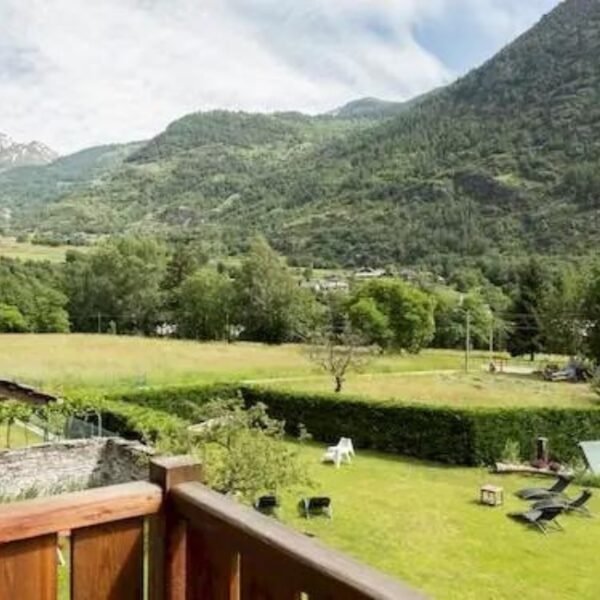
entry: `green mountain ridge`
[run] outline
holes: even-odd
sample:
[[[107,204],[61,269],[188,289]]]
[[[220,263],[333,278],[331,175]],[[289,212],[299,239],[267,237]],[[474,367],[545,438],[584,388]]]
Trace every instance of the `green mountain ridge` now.
[[[54,232],[80,231],[110,233],[130,231],[203,237],[221,245],[224,251],[236,252],[256,232],[264,233],[278,249],[300,261],[326,265],[409,263],[498,254],[588,255],[600,242],[600,0],[566,0],[527,32],[479,68],[449,86],[404,104],[363,98],[326,116],[310,117],[296,113],[253,114],[218,111],[188,115],[170,125],[162,134],[128,154],[90,186],[87,174],[79,186],[64,195],[34,199],[24,194],[16,205],[15,228],[43,227]],[[0,205],[6,204],[5,179],[0,176]]]

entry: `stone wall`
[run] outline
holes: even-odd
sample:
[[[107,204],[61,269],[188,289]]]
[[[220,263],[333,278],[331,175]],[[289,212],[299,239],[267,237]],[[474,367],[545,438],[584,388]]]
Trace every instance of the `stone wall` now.
[[[119,438],[97,438],[93,439],[72,440],[42,444],[22,449],[0,451],[0,500],[20,496],[37,495],[103,486],[148,478],[149,460],[153,453],[152,449],[139,443],[123,440]]]

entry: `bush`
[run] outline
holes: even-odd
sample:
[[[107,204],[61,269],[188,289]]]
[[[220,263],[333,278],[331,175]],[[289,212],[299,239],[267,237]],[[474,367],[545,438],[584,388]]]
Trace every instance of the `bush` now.
[[[548,437],[553,458],[566,462],[579,455],[578,441],[585,439],[594,439],[600,437],[600,409],[536,408],[472,409],[369,401],[359,398],[306,394],[253,387],[243,387],[242,393],[247,404],[263,403],[267,405],[271,417],[285,421],[288,432],[297,435],[300,425],[305,425],[316,440],[327,443],[336,443],[341,436],[351,437],[357,447],[377,449],[452,464],[470,465],[491,464],[502,457],[508,439],[519,445],[522,460],[531,459],[534,452],[534,439],[541,435]]]

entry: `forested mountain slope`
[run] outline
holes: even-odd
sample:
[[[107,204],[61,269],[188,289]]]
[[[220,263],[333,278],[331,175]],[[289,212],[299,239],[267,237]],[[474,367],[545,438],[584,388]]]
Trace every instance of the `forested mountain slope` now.
[[[235,249],[257,230],[266,234],[278,248],[291,256],[324,264],[381,264],[436,259],[436,255],[477,256],[488,253],[578,254],[591,252],[600,241],[600,0],[566,0],[532,29],[477,70],[444,89],[420,99],[410,109],[388,117],[340,116],[307,117],[297,114],[254,115],[219,112],[190,115],[174,123],[165,132],[134,153],[109,179],[37,210],[21,210],[21,223],[42,222],[48,229],[68,231],[83,226],[92,231],[136,230],[200,236],[220,241],[225,248]],[[86,207],[86,221],[72,218],[80,206]],[[382,107],[369,101],[366,108]]]

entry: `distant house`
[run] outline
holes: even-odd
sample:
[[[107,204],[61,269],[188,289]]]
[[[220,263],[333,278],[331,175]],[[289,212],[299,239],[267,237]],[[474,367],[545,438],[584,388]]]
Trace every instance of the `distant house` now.
[[[354,273],[354,278],[357,280],[364,280],[377,279],[386,276],[386,269],[362,268]]]
[[[316,293],[323,293],[335,291],[344,292],[349,292],[350,287],[348,282],[339,278],[329,277],[330,278],[316,280],[304,281],[301,283],[301,287],[311,290]]]

